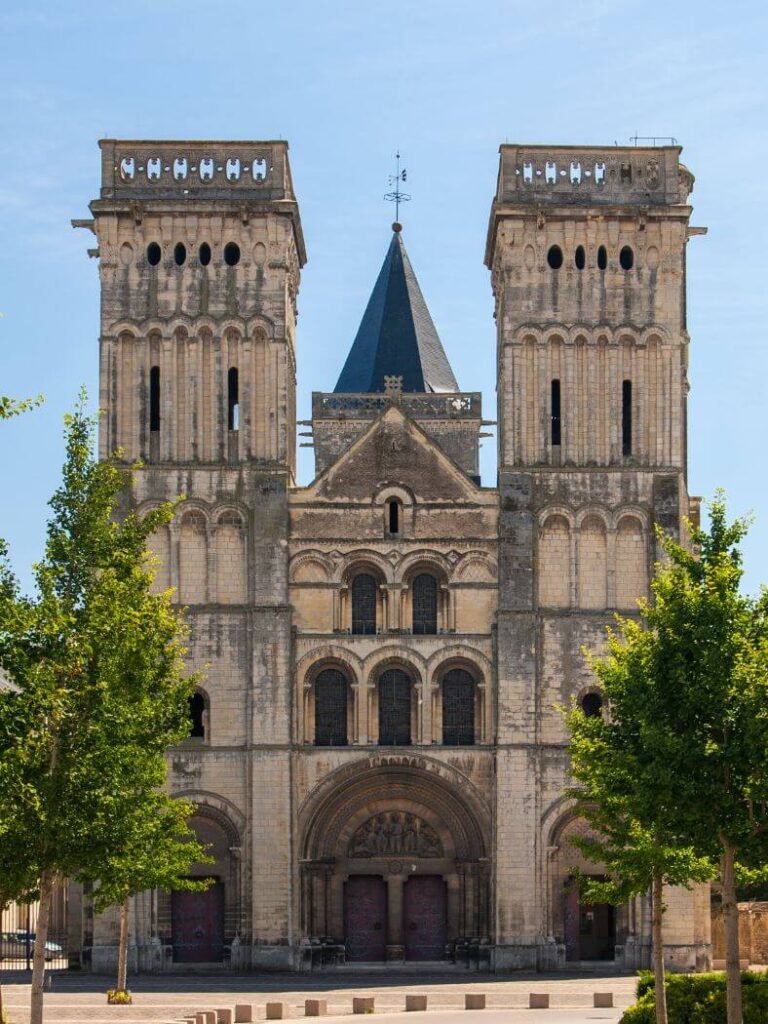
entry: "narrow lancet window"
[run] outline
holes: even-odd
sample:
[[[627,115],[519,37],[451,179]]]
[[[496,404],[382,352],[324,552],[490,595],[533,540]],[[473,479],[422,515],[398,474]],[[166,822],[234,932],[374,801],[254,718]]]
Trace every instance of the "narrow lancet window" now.
[[[160,430],[160,370],[159,366],[152,366],[150,372],[149,411],[150,431],[155,432]]]
[[[395,500],[388,501],[388,533],[392,535],[397,535],[400,531],[400,512],[399,503]]]
[[[240,413],[239,398],[239,392],[238,369],[235,367],[230,367],[228,373],[228,431],[239,431],[239,417]]]
[[[559,379],[553,379],[551,382],[551,444],[558,447],[561,443],[561,388]]]
[[[629,379],[622,382],[622,455],[626,457],[632,455],[632,383]]]

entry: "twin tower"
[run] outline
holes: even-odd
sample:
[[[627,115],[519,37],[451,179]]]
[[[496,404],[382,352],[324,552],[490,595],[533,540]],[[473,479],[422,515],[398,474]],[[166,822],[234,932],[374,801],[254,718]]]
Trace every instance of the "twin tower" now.
[[[683,517],[698,514],[686,484],[687,362],[686,259],[693,180],[676,146],[623,148],[503,146],[486,247],[497,321],[498,483],[483,488],[478,477],[481,396],[460,390],[408,258],[398,224],[348,356],[327,350],[342,371],[334,393],[314,393],[311,426],[317,476],[305,486],[296,481],[296,320],[305,246],[285,142],[101,141],[102,188],[84,225],[96,233],[101,283],[100,453],[143,462],[126,499],[140,511],[183,494],[177,519],[153,539],[160,588],[172,588],[191,626],[190,660],[206,677],[190,704],[190,738],[169,754],[169,787],[195,803],[194,828],[215,859],[197,872],[215,879],[205,894],[147,893],[135,898],[137,966],[159,971],[176,962],[305,969],[347,962],[454,961],[484,969],[557,969],[579,961],[610,960],[631,968],[647,961],[651,941],[647,901],[583,908],[568,881],[575,868],[600,875],[569,843],[585,829],[568,797],[567,736],[557,706],[578,700],[589,714],[602,714],[602,700],[580,650],[600,647],[615,610],[631,614],[646,589],[656,556],[655,526],[683,537]],[[668,893],[667,957],[671,967],[702,967],[709,958],[708,894],[705,889]],[[89,915],[85,896],[80,947],[96,968],[114,957],[114,921]]]

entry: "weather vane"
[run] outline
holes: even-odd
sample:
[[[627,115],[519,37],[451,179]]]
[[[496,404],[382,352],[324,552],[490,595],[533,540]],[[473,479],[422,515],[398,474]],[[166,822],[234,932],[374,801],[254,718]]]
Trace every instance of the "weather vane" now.
[[[400,184],[406,182],[407,178],[407,173],[406,169],[400,169],[400,154],[398,150],[396,154],[397,168],[396,175],[389,175],[389,181],[390,189],[394,184],[394,190],[386,194],[384,198],[389,201],[394,201],[396,205],[396,219],[393,228],[396,232],[400,230],[399,215],[399,207],[400,203],[410,201],[411,196],[405,193],[400,190]]]

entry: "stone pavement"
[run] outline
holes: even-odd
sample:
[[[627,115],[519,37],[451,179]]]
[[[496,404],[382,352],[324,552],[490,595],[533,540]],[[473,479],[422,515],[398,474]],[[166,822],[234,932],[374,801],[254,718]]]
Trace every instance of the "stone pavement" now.
[[[197,1011],[232,1006],[236,1003],[253,1003],[256,1021],[265,1019],[266,1000],[288,1002],[293,1018],[304,1017],[304,999],[318,996],[328,1001],[328,1024],[341,1015],[350,1024],[353,994],[375,997],[377,1018],[383,1024],[418,1024],[419,1017],[431,1024],[471,1024],[476,1019],[487,1024],[496,1024],[508,1015],[494,1011],[515,1010],[508,1018],[511,1024],[528,1024],[529,1018],[548,1024],[572,1024],[588,1020],[618,1021],[621,1012],[593,1009],[592,992],[599,991],[613,992],[617,1011],[633,1002],[636,978],[632,975],[516,975],[503,977],[473,973],[399,974],[392,972],[378,974],[329,972],[299,975],[271,974],[194,975],[172,974],[128,978],[135,1002],[129,1007],[107,1007],[105,991],[115,983],[110,976],[52,974],[52,989],[45,995],[45,1024],[165,1024]],[[18,972],[0,972],[3,983],[3,1000],[12,1024],[29,1024],[29,976]],[[430,1006],[426,1014],[403,1014],[406,993],[427,994]],[[528,994],[533,991],[550,993],[550,1011],[516,1012],[528,1007]],[[486,993],[487,1011],[464,1011],[464,994],[468,992]]]

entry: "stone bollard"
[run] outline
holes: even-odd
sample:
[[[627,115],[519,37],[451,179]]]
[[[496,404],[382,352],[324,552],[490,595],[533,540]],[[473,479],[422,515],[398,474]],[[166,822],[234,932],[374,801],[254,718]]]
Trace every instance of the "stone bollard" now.
[[[266,1020],[279,1020],[289,1018],[289,1008],[287,1003],[280,1001],[266,1002]]]
[[[418,1011],[427,1011],[428,997],[425,995],[411,994],[407,994],[405,998],[405,1009],[407,1012]]]
[[[327,1001],[323,999],[305,999],[305,1016],[321,1016],[327,1014]]]
[[[353,1014],[361,1014],[374,1013],[375,1009],[375,1001],[374,997],[353,997]]]
[[[613,1008],[614,1004],[613,999],[613,993],[609,992],[595,992],[593,995],[593,1004],[595,1008]]]
[[[235,1007],[234,1018],[235,1024],[250,1024],[254,1021],[253,1004],[236,1004]]]
[[[548,993],[529,993],[529,1008],[549,1008],[549,1000],[550,998]]]
[[[234,1016],[232,1008],[219,1008],[216,1010],[217,1018],[217,1024],[233,1024],[233,1018]]]
[[[486,995],[477,993],[465,993],[465,1010],[481,1010],[486,1008]]]
[[[216,1024],[216,1011],[201,1011],[195,1014],[195,1024]]]

